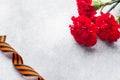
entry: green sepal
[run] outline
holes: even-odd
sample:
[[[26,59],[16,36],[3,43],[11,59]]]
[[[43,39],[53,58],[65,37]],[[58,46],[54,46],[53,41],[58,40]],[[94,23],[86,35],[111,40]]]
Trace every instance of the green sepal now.
[[[101,8],[104,4],[102,1],[98,0],[92,0],[92,6],[94,6],[95,10],[97,10]]]
[[[120,25],[120,16],[119,16],[116,18]]]

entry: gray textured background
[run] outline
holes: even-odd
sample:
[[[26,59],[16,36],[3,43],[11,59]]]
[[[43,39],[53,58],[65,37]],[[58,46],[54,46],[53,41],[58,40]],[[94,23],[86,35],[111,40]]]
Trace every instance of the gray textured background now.
[[[21,55],[23,57],[25,64],[29,65],[35,69],[38,72],[46,79],[44,80],[120,80],[120,40],[112,45],[106,43],[101,41],[102,40],[98,40],[98,42],[95,46],[91,48],[87,48],[79,46],[74,40],[70,34],[68,26],[72,22],[70,19],[72,15],[78,15],[77,13],[77,9],[75,0],[0,0],[0,34],[6,34],[7,36],[7,42],[13,46]],[[0,80],[25,80],[14,68],[12,64],[12,61],[1,52],[0,53]],[[115,15],[118,15],[120,10],[118,6],[112,13]]]

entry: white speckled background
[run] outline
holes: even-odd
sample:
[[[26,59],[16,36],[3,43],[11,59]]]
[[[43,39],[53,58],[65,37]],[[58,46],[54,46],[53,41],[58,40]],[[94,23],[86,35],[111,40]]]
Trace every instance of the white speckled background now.
[[[10,44],[20,53],[24,60],[25,64],[26,64],[32,67],[38,72],[46,79],[44,80],[120,80],[120,40],[114,44],[112,45],[105,43],[100,40],[99,39],[97,44],[93,47],[92,48],[88,48],[82,47],[75,42],[70,33],[68,27],[70,23],[73,23],[70,19],[73,15],[77,16],[77,9],[75,0],[0,0],[0,34],[6,34],[7,38],[6,42]],[[0,53],[0,80],[25,80],[14,68],[12,64],[12,61],[1,52]],[[112,12],[115,16],[116,15],[120,14],[120,11],[119,6]]]

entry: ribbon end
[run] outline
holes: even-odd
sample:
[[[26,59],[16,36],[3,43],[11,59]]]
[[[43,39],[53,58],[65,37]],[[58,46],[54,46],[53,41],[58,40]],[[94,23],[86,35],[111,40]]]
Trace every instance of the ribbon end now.
[[[6,35],[2,35],[1,37],[0,35],[0,42],[5,42],[6,38]]]

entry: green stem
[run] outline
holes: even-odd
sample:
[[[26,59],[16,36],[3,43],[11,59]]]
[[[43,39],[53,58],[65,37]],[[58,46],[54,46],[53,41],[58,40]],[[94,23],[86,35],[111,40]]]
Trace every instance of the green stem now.
[[[114,0],[116,1],[113,1],[107,2],[101,5],[101,7],[102,5],[101,12],[105,6],[113,4],[119,1]]]
[[[111,2],[106,2],[105,5],[110,5],[119,1],[109,1]]]
[[[120,2],[120,0],[119,0],[116,2],[117,3],[113,5],[108,11],[109,12],[117,6]]]

